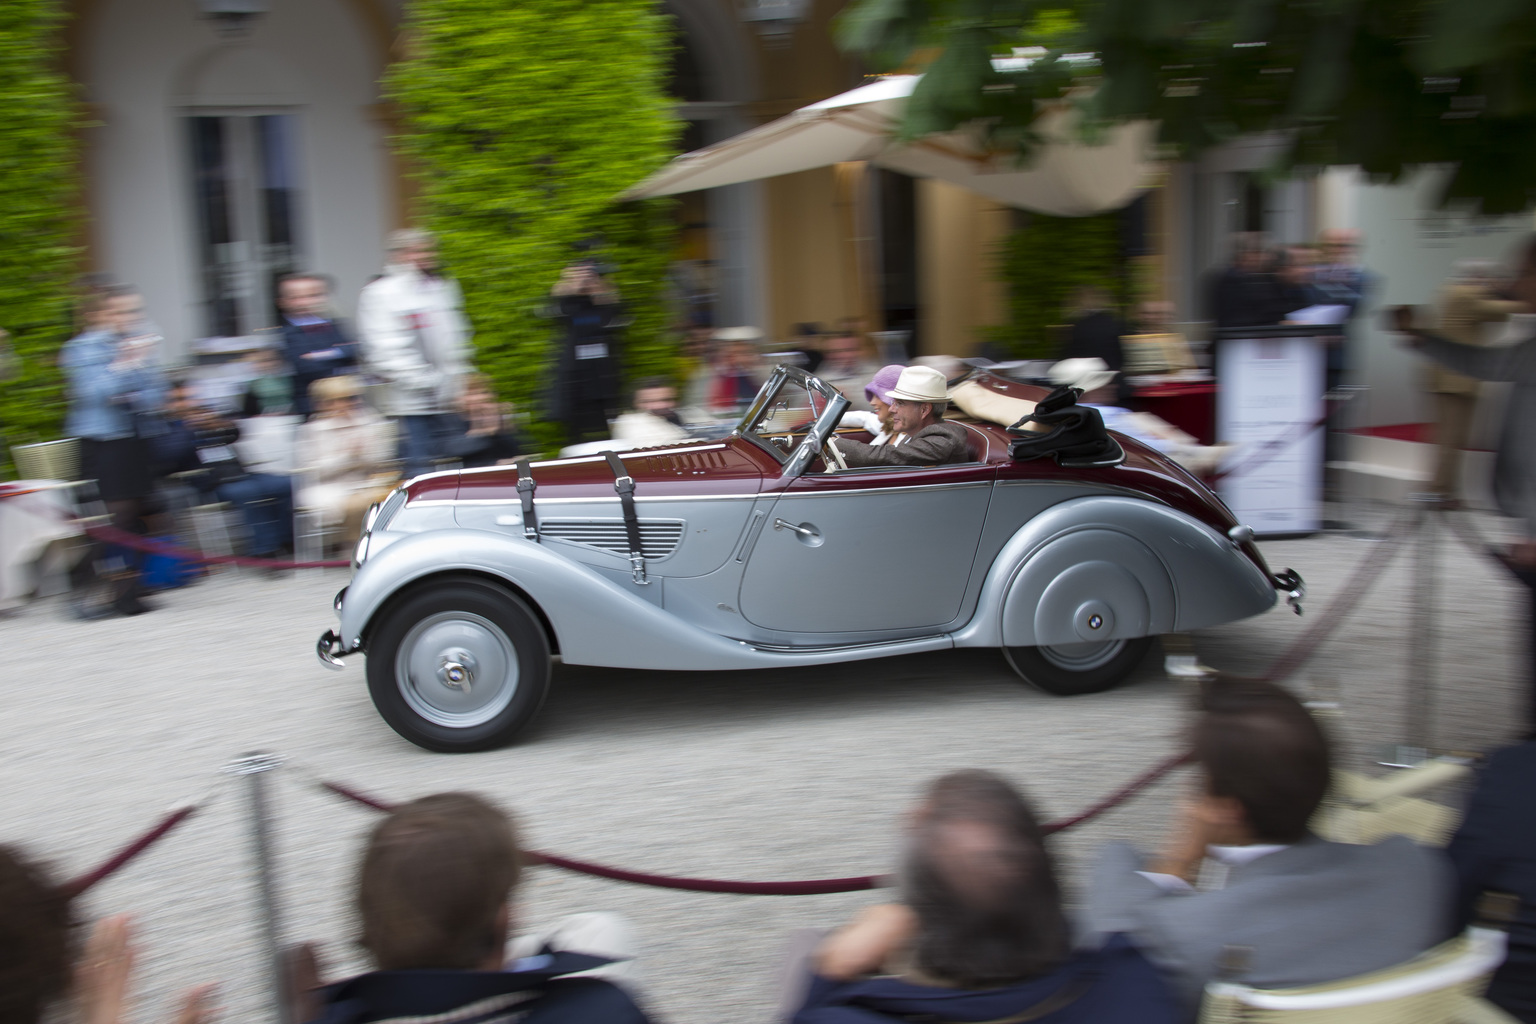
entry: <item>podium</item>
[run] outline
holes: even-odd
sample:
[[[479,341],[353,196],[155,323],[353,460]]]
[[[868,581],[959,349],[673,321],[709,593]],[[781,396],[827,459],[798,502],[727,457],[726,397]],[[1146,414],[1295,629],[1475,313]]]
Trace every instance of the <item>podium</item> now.
[[[1322,529],[1325,427],[1318,425],[1325,415],[1326,338],[1339,335],[1338,325],[1285,325],[1231,329],[1217,333],[1216,439],[1241,445],[1228,462],[1229,474],[1218,481],[1217,492],[1241,523],[1251,526],[1259,537],[1307,534]]]

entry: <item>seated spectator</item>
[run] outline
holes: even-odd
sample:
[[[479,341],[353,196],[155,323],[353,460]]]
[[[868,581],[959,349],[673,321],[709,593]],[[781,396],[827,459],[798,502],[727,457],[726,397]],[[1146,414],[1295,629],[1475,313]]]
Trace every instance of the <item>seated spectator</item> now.
[[[897,437],[892,426],[893,407],[890,402],[890,392],[895,386],[904,367],[898,364],[891,364],[881,368],[863,388],[865,398],[870,406],[871,412],[851,409],[844,414],[840,422],[841,427],[855,427],[865,430],[872,435],[871,445],[882,445]]]
[[[264,347],[253,350],[247,357],[253,376],[248,384],[242,403],[242,414],[245,418],[260,415],[290,415],[298,412],[295,377],[282,352],[275,348]]]
[[[293,498],[291,480],[285,475],[247,472],[233,446],[241,434],[235,425],[197,403],[185,381],[171,387],[164,410],[164,432],[154,440],[157,462],[166,475],[181,473],[185,481],[201,493],[238,506],[249,533],[248,553],[257,557],[273,557],[292,546]]]
[[[830,439],[829,444],[842,456],[848,467],[883,465],[936,465],[966,462],[971,459],[968,434],[965,426],[942,419],[947,403],[947,383],[943,373],[929,367],[911,365],[901,370],[896,385],[889,391],[893,431],[900,436],[891,444],[872,445],[843,438]]]
[[[315,414],[299,428],[295,460],[300,474],[297,497],[298,506],[319,511],[326,543],[350,543],[360,535],[362,522],[369,506],[379,499],[399,478],[392,465],[397,444],[393,425],[363,404],[361,383],[352,375],[319,378],[311,386],[310,404]]]
[[[314,382],[327,377],[352,371],[358,361],[356,343],[348,338],[332,315],[330,280],[321,274],[293,273],[279,278],[277,303],[283,315],[281,334],[287,360],[294,373],[295,413],[308,417],[313,411],[309,398]]]
[[[52,1007],[71,990],[78,1000],[79,1020],[85,1024],[119,1024],[124,1018],[135,952],[130,920],[125,914],[106,918],[96,924],[77,963],[76,925],[69,900],[59,890],[49,871],[12,846],[0,846],[0,1020],[10,1024],[36,1024],[46,1018],[60,1019]],[[214,985],[202,985],[187,992],[176,1024],[199,1024],[210,1016],[208,1004]]]
[[[507,940],[514,917],[510,901],[521,875],[522,860],[508,816],[480,798],[463,792],[428,796],[396,808],[373,831],[361,862],[356,902],[361,924],[360,943],[378,969],[320,989],[312,947],[302,947],[295,958],[291,989],[305,1005],[295,1007],[294,1020],[346,1024],[398,1017],[428,1018],[441,1024],[489,1020],[516,1020],[522,1024],[644,1024],[647,1018],[624,989],[607,978],[624,978],[629,926],[614,914],[584,914],[565,919],[552,930],[515,941],[509,963]]]
[[[615,421],[612,434],[614,440],[642,446],[683,440],[689,436],[676,409],[677,399],[676,390],[662,378],[649,378],[636,385],[633,397],[633,411],[622,414]]]
[[[814,975],[793,1024],[876,1024],[887,1021],[1035,1021],[1041,1024],[1162,1024],[1173,1020],[1173,1001],[1157,971],[1122,937],[1112,938],[1099,949],[1073,951],[1052,860],[1035,814],[1021,795],[1001,777],[980,770],[949,773],[931,784],[910,816],[900,877],[902,903],[870,907],[824,941],[812,957]]]
[[[852,410],[871,411],[871,407],[862,394],[862,384],[870,379],[875,370],[867,358],[864,345],[859,336],[849,333],[841,333],[828,339],[823,346],[823,357],[814,370],[816,376],[835,387],[849,398]]]
[[[1198,475],[1208,475],[1216,471],[1233,446],[1229,445],[1203,446],[1191,435],[1153,414],[1133,411],[1117,404],[1118,392],[1115,382],[1117,374],[1106,367],[1101,359],[1063,359],[1051,368],[1050,379],[1054,385],[1080,388],[1083,392],[1077,404],[1093,407],[1099,411],[1105,427],[1147,445]]]
[[[1445,855],[1398,836],[1370,846],[1325,842],[1308,831],[1308,824],[1330,784],[1330,743],[1310,713],[1289,693],[1275,684],[1218,678],[1204,685],[1191,739],[1199,777],[1158,856],[1148,858],[1123,843],[1103,849],[1089,883],[1087,923],[1100,934],[1126,933],[1171,978],[1187,1019],[1194,1020],[1205,984],[1218,979],[1266,988],[1317,984],[1384,969],[1410,959],[1449,937],[1453,877]]]
[[[705,401],[710,412],[724,414],[737,413],[754,399],[761,385],[761,379],[758,372],[758,355],[753,342],[762,335],[759,329],[748,327],[722,329],[716,335],[718,343],[712,360]]]
[[[1483,892],[1509,893],[1519,898],[1519,907],[1509,926],[1508,957],[1495,974],[1485,997],[1526,1024],[1536,1024],[1536,814],[1532,813],[1532,793],[1536,791],[1536,738],[1494,753],[1480,776],[1462,824],[1447,848],[1458,877],[1457,923],[1462,926],[1472,923]]]
[[[498,400],[490,380],[482,373],[465,374],[462,393],[457,403],[456,414],[451,417],[453,431],[446,448],[448,454],[457,458],[465,469],[492,466],[515,459],[524,449],[522,439],[511,425],[506,410]]]

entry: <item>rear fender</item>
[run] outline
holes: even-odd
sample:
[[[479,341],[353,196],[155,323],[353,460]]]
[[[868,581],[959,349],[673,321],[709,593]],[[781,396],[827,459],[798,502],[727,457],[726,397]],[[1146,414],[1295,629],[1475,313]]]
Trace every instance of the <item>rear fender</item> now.
[[[1202,522],[1167,506],[1119,496],[1089,496],[1057,504],[1026,523],[1000,550],[982,587],[976,620],[955,635],[957,646],[1036,646],[1137,637],[1202,628],[1240,619],[1268,610],[1277,600],[1272,581],[1233,542]]]

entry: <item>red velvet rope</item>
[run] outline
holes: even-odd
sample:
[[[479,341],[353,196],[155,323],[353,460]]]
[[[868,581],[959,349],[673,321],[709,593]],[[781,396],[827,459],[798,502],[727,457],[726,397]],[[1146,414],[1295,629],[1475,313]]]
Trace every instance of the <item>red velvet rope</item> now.
[[[870,875],[841,878],[788,881],[739,881],[670,876],[610,867],[550,854],[529,851],[526,855],[530,861],[569,871],[622,882],[676,890],[715,893],[794,896],[862,891],[891,885],[891,879],[885,875]],[[1181,753],[1159,763],[1087,810],[1071,818],[1046,825],[1044,831],[1049,834],[1069,829],[1097,817],[1122,803],[1190,760],[1189,753]],[[345,785],[327,781],[319,781],[323,789],[376,811],[389,812],[395,805]]]
[[[68,899],[74,899],[119,870],[195,813],[197,806],[189,804],[172,810],[153,827],[124,847],[96,868],[63,884],[59,889]]]

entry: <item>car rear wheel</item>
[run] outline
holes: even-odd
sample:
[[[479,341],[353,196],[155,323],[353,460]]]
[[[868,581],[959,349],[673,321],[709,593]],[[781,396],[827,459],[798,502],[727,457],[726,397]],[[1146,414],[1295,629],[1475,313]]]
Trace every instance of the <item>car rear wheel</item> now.
[[[414,590],[387,610],[373,631],[367,654],[367,677],[371,697],[382,718],[400,735],[423,748],[440,752],[472,752],[504,745],[537,714],[548,692],[551,671],[549,645],[540,623],[524,602],[489,582],[458,579]]]
[[[1024,680],[1042,691],[1059,696],[1072,696],[1106,691],[1118,685],[1138,666],[1154,642],[1152,637],[1135,638],[1048,646],[1020,647],[1004,647],[1003,652],[1009,664]]]

